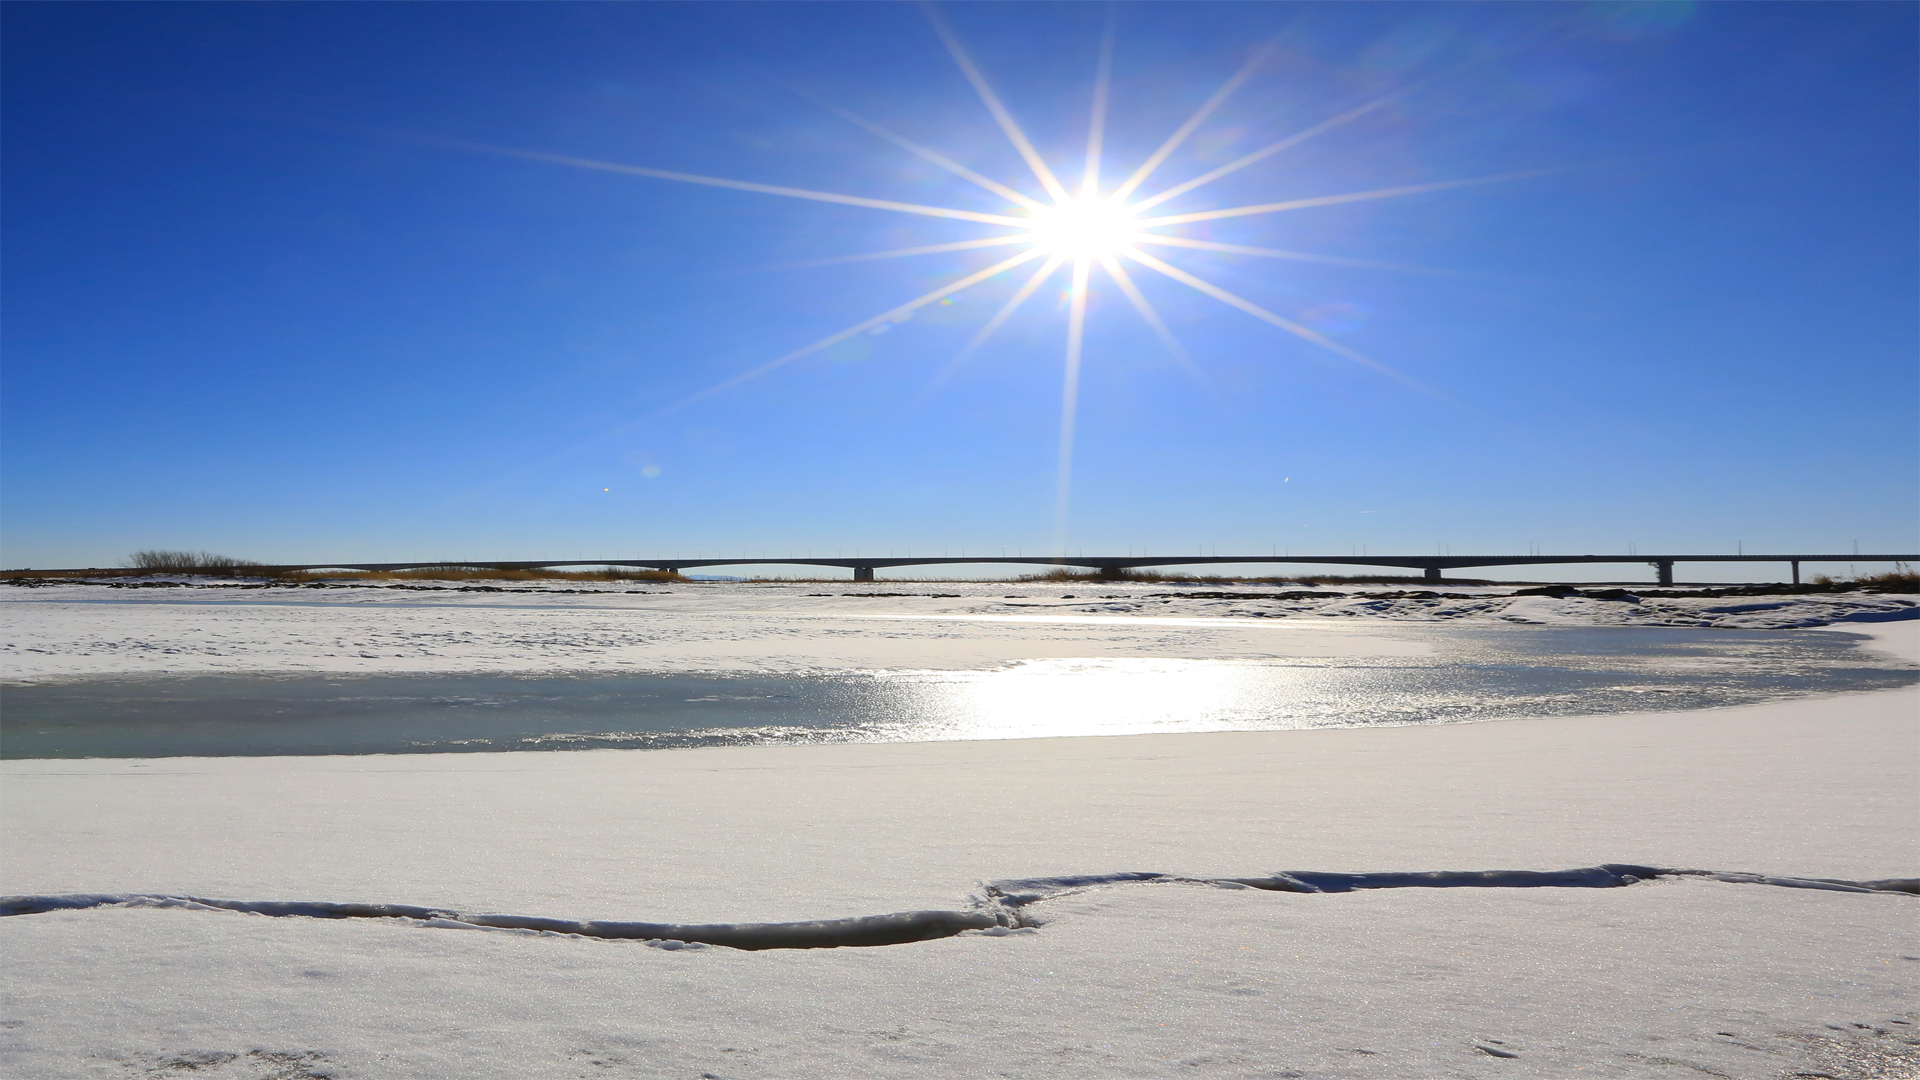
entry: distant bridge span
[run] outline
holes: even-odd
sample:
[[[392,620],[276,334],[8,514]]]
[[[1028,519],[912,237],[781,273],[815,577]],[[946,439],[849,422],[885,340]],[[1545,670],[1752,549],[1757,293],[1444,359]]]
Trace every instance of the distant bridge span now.
[[[1745,562],[1791,564],[1793,582],[1799,584],[1801,563],[1873,563],[1920,562],[1920,555],[1875,554],[1701,555],[1666,555],[1270,556],[1071,556],[881,557],[689,559],[634,559],[535,561],[332,563],[264,567],[276,571],[340,569],[367,571],[395,571],[453,565],[509,570],[529,570],[581,566],[621,566],[642,569],[679,571],[697,568],[749,565],[785,565],[851,568],[854,581],[873,581],[875,569],[911,566],[997,564],[1080,567],[1118,579],[1124,570],[1153,567],[1234,564],[1346,565],[1422,570],[1426,582],[1442,582],[1442,570],[1499,566],[1636,564],[1654,567],[1659,584],[1672,585],[1675,563]]]

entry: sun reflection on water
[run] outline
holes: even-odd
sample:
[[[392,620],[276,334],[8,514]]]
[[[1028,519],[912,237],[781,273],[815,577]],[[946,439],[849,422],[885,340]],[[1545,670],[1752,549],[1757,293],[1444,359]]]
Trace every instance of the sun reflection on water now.
[[[911,684],[901,719],[886,725],[890,737],[933,740],[1027,738],[1218,730],[1257,723],[1262,727],[1284,726],[1290,711],[1284,702],[1310,683],[1324,683],[1331,673],[1319,667],[1284,667],[1252,662],[1163,659],[1057,659],[1030,661],[995,671],[890,676],[889,681]],[[1324,699],[1324,688],[1309,697]]]

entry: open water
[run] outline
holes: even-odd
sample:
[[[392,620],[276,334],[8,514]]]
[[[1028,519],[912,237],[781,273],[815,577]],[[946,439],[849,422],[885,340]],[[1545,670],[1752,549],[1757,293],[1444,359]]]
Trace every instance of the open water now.
[[[1395,635],[1429,640],[1435,654],[1416,658],[1317,658],[1264,661],[1160,660],[1043,660],[977,672],[866,672],[824,676],[575,674],[555,675],[273,675],[106,678],[0,687],[0,758],[40,758],[402,753],[681,747],[778,743],[920,741],[1417,724],[1716,707],[1787,697],[1890,688],[1920,682],[1920,669],[1857,647],[1860,637],[1834,633],[1646,628],[1394,627]]]

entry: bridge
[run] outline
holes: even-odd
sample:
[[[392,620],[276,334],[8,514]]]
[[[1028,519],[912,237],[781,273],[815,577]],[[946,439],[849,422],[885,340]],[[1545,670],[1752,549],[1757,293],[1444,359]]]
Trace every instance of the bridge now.
[[[1673,585],[1673,567],[1679,563],[1756,563],[1791,564],[1792,581],[1799,585],[1801,563],[1920,563],[1920,555],[1902,554],[1698,554],[1634,555],[1579,555],[1205,556],[1116,556],[836,557],[832,558],[640,559],[541,561],[431,561],[367,563],[323,563],[258,567],[263,573],[336,569],[376,572],[421,569],[454,565],[504,570],[530,570],[588,566],[615,566],[668,571],[747,565],[792,565],[851,569],[854,581],[874,581],[876,569],[915,566],[994,564],[1073,567],[1096,571],[1103,577],[1119,580],[1127,570],[1156,567],[1236,564],[1335,565],[1421,570],[1425,582],[1442,582],[1444,570],[1513,566],[1628,564],[1653,567],[1660,585]]]

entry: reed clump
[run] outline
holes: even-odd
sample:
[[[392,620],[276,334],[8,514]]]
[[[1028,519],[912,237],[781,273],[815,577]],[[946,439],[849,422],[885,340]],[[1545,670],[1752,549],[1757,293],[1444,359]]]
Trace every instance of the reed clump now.
[[[1174,580],[1200,580],[1196,578],[1174,577],[1150,571],[1123,569],[1112,571],[1093,571],[1070,569],[1062,567],[1039,573],[1021,575],[1012,580],[1019,583],[1063,583],[1132,582],[1152,583]]]
[[[1814,574],[1810,580],[1812,584],[1832,588],[1855,588],[1879,591],[1920,591],[1920,574],[1909,563],[1895,563],[1892,570],[1874,574],[1859,574],[1844,576],[1833,576],[1825,574]]]
[[[137,551],[128,557],[127,566],[150,574],[184,574],[226,576],[260,576],[266,564],[203,551],[197,552],[154,549]]]

